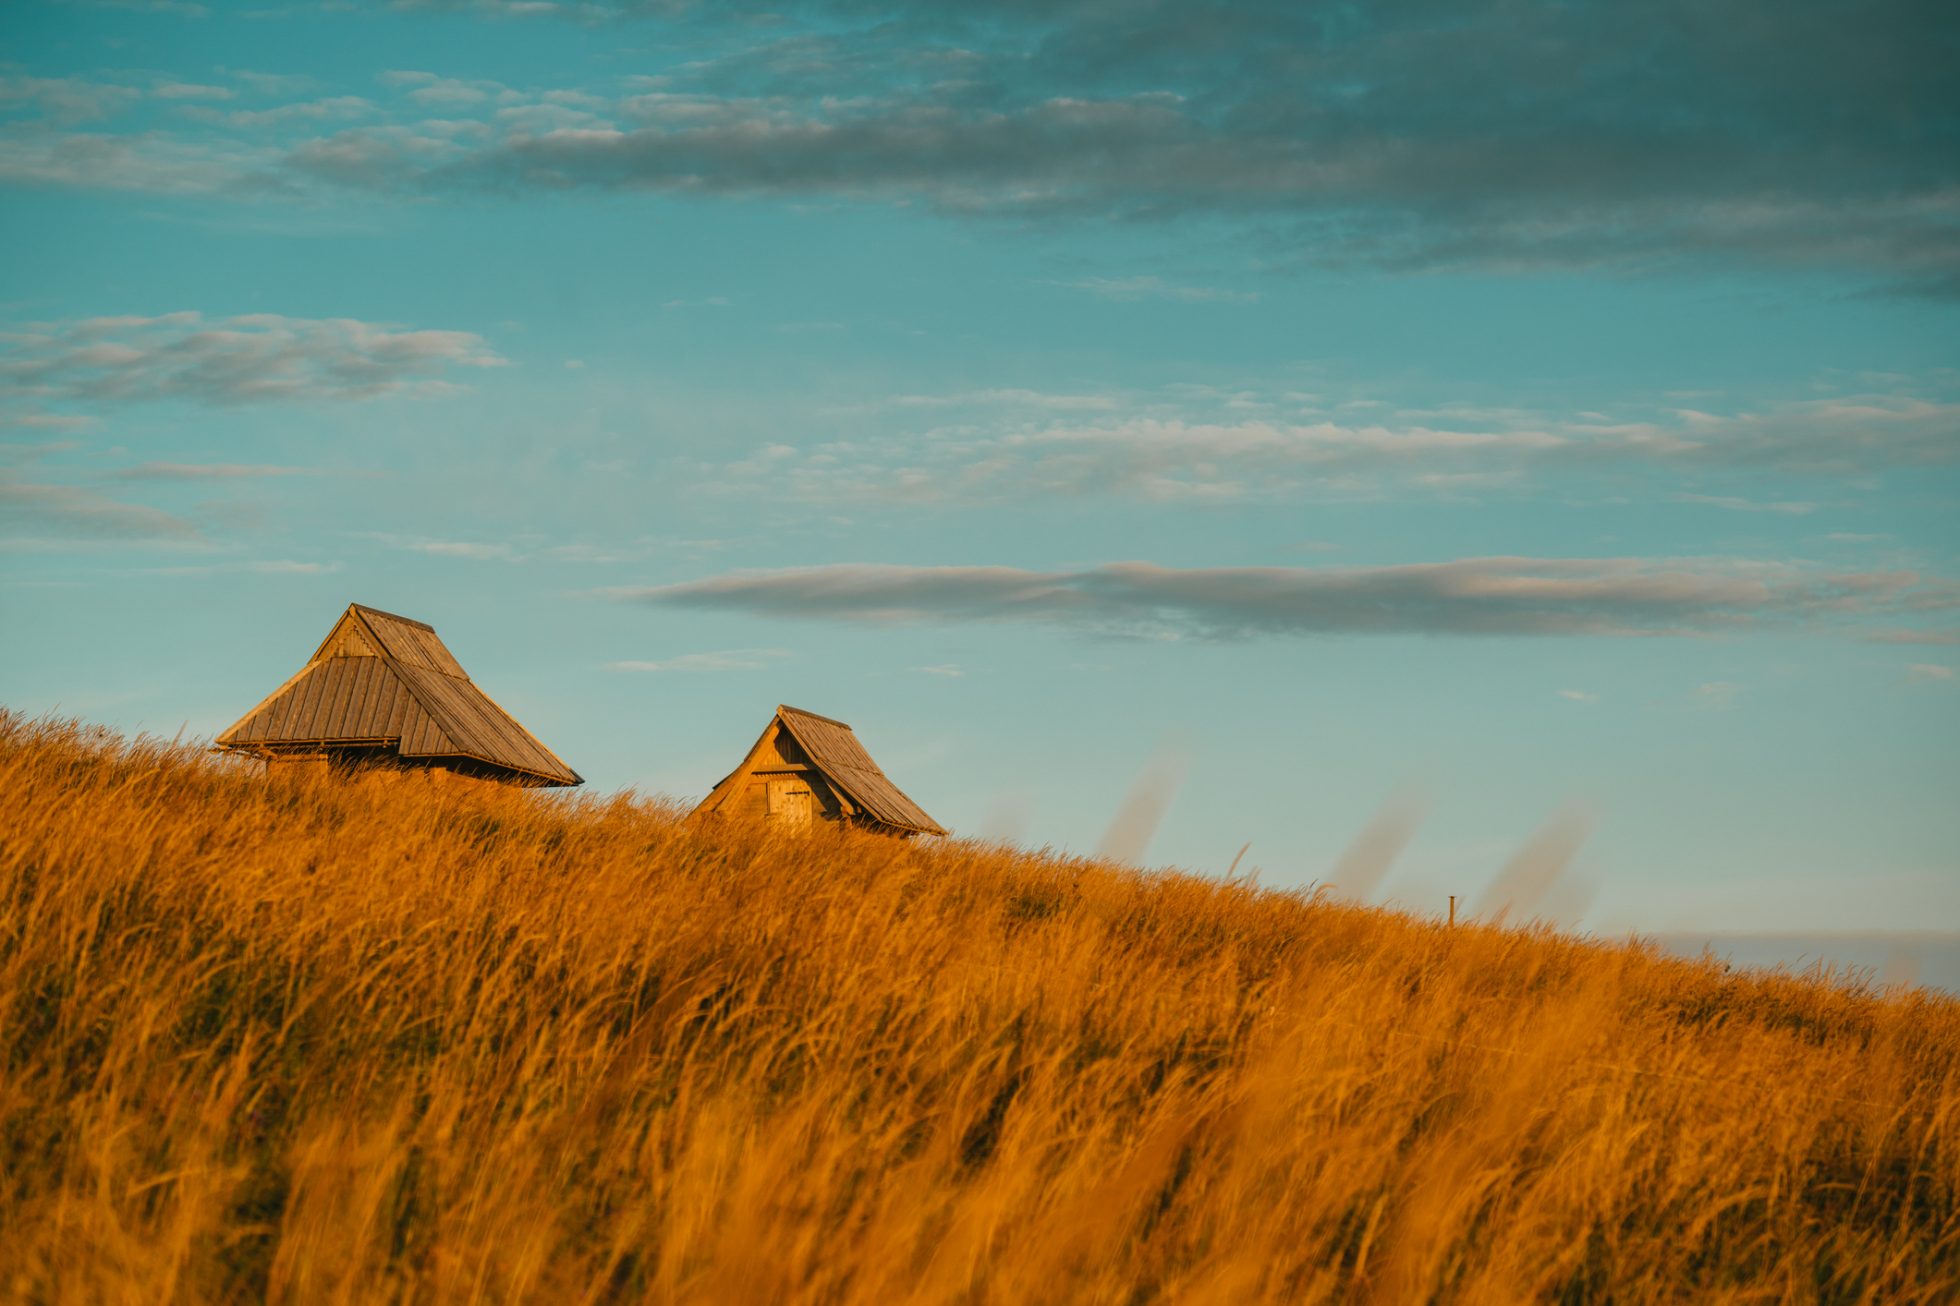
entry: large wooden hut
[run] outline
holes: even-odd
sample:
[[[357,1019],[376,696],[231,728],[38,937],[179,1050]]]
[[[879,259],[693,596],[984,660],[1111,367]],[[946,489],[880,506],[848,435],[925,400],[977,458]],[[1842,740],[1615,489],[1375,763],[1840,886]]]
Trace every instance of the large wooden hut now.
[[[789,827],[808,826],[818,820],[843,822],[905,836],[948,833],[885,775],[846,723],[787,706],[780,706],[739,767],[718,783],[693,813],[764,821]]]
[[[431,769],[528,786],[568,786],[582,784],[581,777],[477,687],[429,625],[357,604],[350,605],[302,669],[217,738],[218,748],[265,758],[269,764],[296,763]]]

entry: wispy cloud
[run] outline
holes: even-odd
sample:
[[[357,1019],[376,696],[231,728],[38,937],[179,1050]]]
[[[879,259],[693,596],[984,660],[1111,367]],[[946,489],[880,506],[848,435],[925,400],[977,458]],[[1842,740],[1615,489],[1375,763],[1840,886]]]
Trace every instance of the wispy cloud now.
[[[1864,637],[1868,642],[1884,644],[1923,645],[1960,645],[1960,631],[1936,629],[1889,629],[1872,632]]]
[[[108,474],[113,479],[139,481],[222,481],[320,475],[319,469],[280,465],[224,463],[199,464],[168,462],[148,462]]]
[[[1291,419],[1279,411],[1304,407],[1286,396],[1251,393],[1058,394],[997,389],[893,397],[887,408],[969,410],[945,425],[919,431],[797,446],[775,443],[730,463],[702,466],[706,478],[732,492],[825,502],[898,501],[990,504],[1039,497],[1109,497],[1161,502],[1286,501],[1313,495],[1368,496],[1390,488],[1459,495],[1527,486],[1539,475],[1654,468],[1693,478],[1773,471],[1792,476],[1829,477],[1960,461],[1960,404],[1897,394],[1810,400],[1733,413],[1676,410],[1615,420],[1596,413],[1489,412],[1478,425],[1363,419],[1356,404]],[[1735,511],[1802,517],[1818,507],[1806,499],[1761,500],[1683,490],[1676,501]]]
[[[1733,496],[1682,493],[1675,496],[1676,501],[1733,511],[1801,516],[1815,512],[1818,505],[1803,501],[1761,501]]]
[[[0,469],[0,531],[17,540],[51,537],[75,541],[114,541],[196,545],[204,542],[201,532],[190,521],[155,508],[113,500],[93,491],[73,486],[30,482]]]
[[[1678,636],[1740,631],[1775,623],[1851,629],[1872,618],[1960,610],[1960,585],[1907,572],[1830,573],[1783,564],[1717,559],[1491,557],[1389,567],[1169,568],[1141,562],[1115,563],[1084,570],[1045,572],[1003,567],[929,567],[847,564],[727,575],[687,583],[613,591],[616,597],[645,603],[878,625],[936,622],[1034,622],[1100,635],[1232,640],[1274,635],[1437,634],[1507,636]]]
[[[1141,300],[1164,300],[1188,303],[1210,302],[1233,303],[1251,303],[1261,298],[1258,292],[1173,284],[1159,277],[1146,275],[1118,278],[1086,278],[1058,283],[1067,287],[1084,291],[1101,298],[1122,302],[1133,302]]]
[[[0,410],[0,427],[12,427],[28,429],[68,431],[86,429],[97,424],[97,419],[86,415],[66,414],[51,414],[37,411],[11,412]]]
[[[455,391],[452,370],[497,367],[505,362],[475,333],[446,330],[414,330],[350,319],[305,319],[263,313],[211,320],[192,310],[153,316],[121,316],[32,324],[0,335],[0,376],[16,395],[40,401],[130,402],[175,399],[214,405],[272,402],[364,400],[391,395],[429,395]]]
[[[200,565],[144,568],[139,570],[139,574],[161,576],[194,576],[224,574],[246,574],[288,576],[322,575],[335,573],[342,569],[342,563],[281,559],[270,559]]]
[[[13,74],[0,75],[0,113],[28,112],[63,126],[100,120],[112,116],[140,100],[142,91],[129,86],[74,77],[36,77]]]
[[[185,101],[228,100],[236,98],[237,93],[233,88],[217,85],[169,81],[156,85],[150,93],[160,99]]]
[[[660,660],[624,660],[607,663],[607,669],[622,672],[688,672],[703,673],[762,670],[792,655],[787,649],[739,649],[683,654]]]
[[[359,532],[359,536],[395,549],[437,557],[481,561],[522,561],[527,554],[514,543],[505,541],[455,540],[405,535],[387,532]]]
[[[357,96],[330,96],[262,108],[220,109],[206,105],[186,106],[179,111],[181,117],[200,122],[256,131],[281,128],[304,128],[318,130],[328,124],[350,122],[375,116],[380,110],[373,101]]]
[[[1555,691],[1557,696],[1575,702],[1590,704],[1598,702],[1600,696],[1593,692],[1576,689],[1560,689]]]
[[[883,401],[884,406],[897,409],[985,408],[1019,408],[1065,412],[1114,411],[1122,406],[1121,397],[1112,394],[1051,392],[1009,387],[933,394],[911,393],[895,395]]]
[[[1907,667],[1907,680],[1918,683],[1944,683],[1954,681],[1956,674],[1954,668],[1943,664],[1915,663]]]

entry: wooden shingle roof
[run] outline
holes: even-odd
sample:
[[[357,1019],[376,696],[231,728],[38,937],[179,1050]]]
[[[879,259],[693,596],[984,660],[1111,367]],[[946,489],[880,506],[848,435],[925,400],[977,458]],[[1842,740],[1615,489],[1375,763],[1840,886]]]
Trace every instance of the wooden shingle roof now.
[[[785,733],[806,760],[845,800],[844,811],[849,818],[911,834],[945,834],[949,833],[892,782],[862,746],[847,723],[792,707],[780,705],[742,763],[715,785],[708,797],[695,809],[697,815],[717,811],[737,790],[743,781],[759,769],[774,775],[775,765],[768,761],[772,740]]]
[[[890,780],[863,747],[848,724],[786,705],[777,707],[777,719],[822,773],[864,813],[883,824],[920,833],[944,834],[948,833]]]
[[[478,762],[538,785],[578,785],[583,779],[475,685],[430,625],[356,604],[349,607],[303,669],[216,739],[220,748],[264,754],[334,746],[390,746],[405,759],[459,758]]]

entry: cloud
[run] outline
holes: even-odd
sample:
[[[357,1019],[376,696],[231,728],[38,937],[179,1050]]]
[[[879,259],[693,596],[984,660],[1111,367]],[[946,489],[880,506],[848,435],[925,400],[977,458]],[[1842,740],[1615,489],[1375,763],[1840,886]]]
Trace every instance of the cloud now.
[[[267,560],[188,566],[142,568],[139,574],[165,576],[192,576],[222,574],[247,574],[293,576],[330,574],[340,571],[342,566],[339,562],[324,562],[275,559]]]
[[[1890,629],[1872,632],[1864,637],[1868,642],[1886,644],[1927,645],[1960,645],[1960,632],[1934,629]]]
[[[294,178],[282,174],[281,151],[228,139],[203,139],[157,131],[123,135],[55,130],[35,126],[0,129],[0,182],[21,186],[66,188],[172,196],[216,196],[243,199],[292,198],[299,194]]]
[[[46,78],[0,74],[0,114],[30,112],[52,123],[71,125],[108,118],[135,104],[141,97],[141,92],[132,87],[71,77]]]
[[[884,401],[885,406],[897,409],[923,409],[961,407],[989,407],[1024,408],[1061,411],[1113,411],[1121,406],[1118,396],[1103,394],[1079,394],[1046,392],[1016,388],[995,388],[939,394],[899,394]]]
[[[140,542],[194,545],[204,542],[200,532],[191,522],[158,509],[116,501],[84,488],[24,481],[0,469],[0,530],[15,541],[53,538],[62,540]]]
[[[1738,497],[1682,493],[1674,496],[1678,502],[1707,506],[1732,511],[1778,514],[1796,516],[1807,515],[1817,510],[1817,504],[1801,501],[1764,502]]]
[[[1184,302],[1215,302],[1248,303],[1257,301],[1260,297],[1258,292],[1235,291],[1215,288],[1173,285],[1155,276],[1135,276],[1124,278],[1090,278],[1059,283],[1070,288],[1086,291],[1098,297],[1121,302],[1156,299]]]
[[[455,558],[476,561],[524,561],[524,555],[517,547],[507,542],[463,541],[405,537],[386,533],[366,532],[362,536],[395,548],[436,557]]]
[[[1939,664],[1915,663],[1908,666],[1906,675],[1909,681],[1919,683],[1940,683],[1949,682],[1955,679],[1955,671],[1952,667]]]
[[[445,375],[454,369],[497,367],[505,362],[474,332],[409,329],[348,319],[303,319],[263,313],[208,321],[198,312],[184,311],[149,317],[122,316],[37,324],[0,336],[0,376],[16,394],[43,400],[130,402],[176,399],[213,405],[267,402],[362,400],[384,396],[440,394],[458,388]]]
[[[1687,269],[1718,265],[1829,268],[1908,294],[1960,295],[1960,201],[1950,160],[1956,103],[1949,57],[1960,16],[1933,0],[1666,0],[1621,7],[1534,0],[1494,7],[1462,0],[1338,9],[1283,0],[1250,0],[1227,8],[1149,3],[958,6],[851,0],[790,5],[764,28],[714,5],[480,2],[476,14],[558,13],[581,21],[655,13],[689,58],[637,83],[529,89],[414,70],[388,75],[393,128],[435,108],[491,129],[466,145],[408,147],[370,136],[294,146],[277,170],[296,192],[317,181],[410,197],[437,191],[598,191],[881,200],[956,214],[1059,220],[1232,221],[1259,232],[1281,261],[1402,270]],[[70,167],[41,169],[40,183],[122,187],[107,149]],[[79,122],[105,112],[95,91],[28,90]],[[173,148],[166,136],[146,132],[118,138],[137,154]]]
[[[207,6],[187,0],[91,0],[96,7],[140,12],[172,14],[184,18],[201,19],[209,17],[210,11]]]
[[[0,409],[0,427],[62,431],[80,430],[95,426],[96,419],[88,416],[68,414],[52,414],[40,412],[8,412]]]
[[[228,100],[236,98],[237,92],[230,88],[215,85],[175,82],[165,82],[154,87],[151,93],[158,98],[168,100]]]
[[[660,605],[878,625],[942,622],[1029,622],[1100,635],[1231,640],[1280,635],[1680,636],[1743,631],[1770,624],[1852,628],[1868,618],[1960,610],[1960,585],[1907,572],[1831,573],[1784,564],[1711,559],[1493,557],[1386,567],[1262,567],[1177,569],[1139,562],[1115,563],[1083,570],[1044,572],[1005,567],[930,567],[847,564],[733,574],[680,584],[612,591],[617,598]]]
[[[1594,413],[1463,413],[1450,425],[1401,414],[1379,421],[1357,404],[1289,419],[1305,406],[1283,395],[1167,390],[1142,395],[1048,395],[1012,389],[894,397],[890,408],[999,408],[1002,413],[902,435],[864,436],[802,448],[779,444],[705,472],[731,493],[772,495],[813,501],[1022,502],[1031,497],[1111,497],[1161,502],[1284,502],[1319,493],[1376,494],[1389,485],[1457,495],[1513,487],[1534,474],[1656,467],[1699,478],[1773,470],[1794,475],[1839,477],[1898,467],[1942,465],[1960,460],[1960,404],[1897,394],[1812,400],[1729,414],[1681,410],[1617,419]],[[1799,517],[1817,506],[1801,500],[1762,502],[1724,495],[1680,493],[1681,502]]]
[[[911,669],[918,673],[944,678],[963,678],[966,674],[965,670],[958,665],[948,663],[915,667]]]
[[[149,462],[109,474],[112,479],[124,480],[181,481],[218,481],[319,475],[318,469],[273,465],[224,463],[208,464],[191,464],[167,462]]]
[[[763,670],[773,663],[792,656],[787,649],[736,649],[686,654],[658,661],[627,660],[608,663],[606,669],[623,672],[714,672]]]
[[[301,95],[312,93],[320,89],[320,83],[308,75],[279,74],[250,70],[230,70],[225,74],[251,94],[261,96]]]
[[[508,103],[521,97],[503,84],[494,81],[448,78],[426,71],[392,70],[380,73],[377,79],[384,85],[403,91],[410,100],[426,107],[447,109],[468,108],[493,102]]]
[[[1724,681],[1702,683],[1695,691],[1695,698],[1706,705],[1718,708],[1726,708],[1732,705],[1739,688],[1735,683]]]
[[[1555,691],[1557,696],[1571,701],[1589,704],[1599,702],[1599,695],[1593,692],[1575,689],[1562,689]]]
[[[311,127],[321,123],[352,120],[377,113],[377,106],[365,98],[353,96],[336,96],[312,100],[295,102],[264,109],[245,109],[222,111],[199,105],[182,110],[183,116],[199,121],[241,128],[256,129],[295,126]]]

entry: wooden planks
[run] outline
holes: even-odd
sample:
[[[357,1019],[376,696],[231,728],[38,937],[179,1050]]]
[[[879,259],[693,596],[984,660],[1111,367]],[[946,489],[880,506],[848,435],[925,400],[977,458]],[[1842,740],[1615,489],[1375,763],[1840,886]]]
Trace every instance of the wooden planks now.
[[[583,779],[475,685],[429,625],[358,605],[350,605],[302,671],[217,738],[218,746],[260,752],[340,745],[393,744],[402,758],[466,758],[514,773],[513,778],[558,785],[578,785]]]
[[[890,780],[862,746],[850,726],[836,720],[784,705],[778,708],[778,720],[800,749],[843,798],[856,808],[858,816],[900,829],[917,833],[946,834],[945,830]]]

